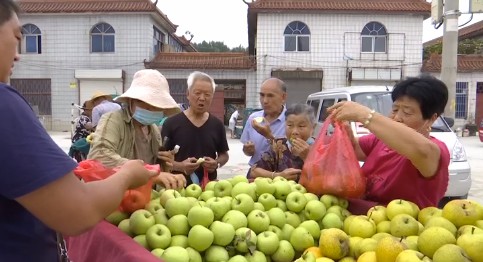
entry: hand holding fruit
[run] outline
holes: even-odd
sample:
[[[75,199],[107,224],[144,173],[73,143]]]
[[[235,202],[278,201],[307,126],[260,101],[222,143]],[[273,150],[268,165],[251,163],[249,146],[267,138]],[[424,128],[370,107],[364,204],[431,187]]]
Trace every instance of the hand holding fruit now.
[[[290,142],[292,146],[291,151],[293,155],[298,156],[302,159],[305,160],[307,156],[310,149],[310,145],[305,141],[300,138],[296,137],[290,139]]]
[[[297,180],[298,176],[301,174],[302,170],[300,169],[290,168],[288,168],[284,170],[283,171],[278,173],[278,176],[281,176],[287,179],[288,180]]]
[[[253,127],[258,133],[266,138],[271,140],[275,138],[274,137],[270,128],[270,126],[268,122],[263,118],[259,119],[260,118],[254,118],[251,123]],[[265,125],[261,123],[266,123]]]
[[[161,185],[165,187],[163,188],[170,189],[175,189],[184,188],[186,185],[186,179],[184,175],[180,174],[173,174],[165,172],[161,172],[154,180],[153,182]]]
[[[218,167],[218,162],[214,159],[210,157],[204,157],[204,160],[202,164],[205,169],[209,172],[214,172]]]
[[[172,169],[174,161],[174,153],[173,155],[172,151],[158,151],[158,153],[157,157],[162,161],[163,165],[163,171],[168,172]]]
[[[186,175],[190,175],[191,174],[199,167],[201,163],[197,163],[198,159],[193,157],[190,157],[181,162],[182,166],[182,169]]]
[[[128,189],[136,188],[146,184],[151,178],[155,177],[159,174],[160,170],[159,165],[153,165],[158,168],[148,169],[144,166],[144,162],[141,160],[129,160],[122,165],[117,173],[121,173],[129,178],[128,181]]]
[[[255,146],[253,142],[251,141],[249,141],[243,145],[243,152],[248,156],[253,156],[255,152]]]

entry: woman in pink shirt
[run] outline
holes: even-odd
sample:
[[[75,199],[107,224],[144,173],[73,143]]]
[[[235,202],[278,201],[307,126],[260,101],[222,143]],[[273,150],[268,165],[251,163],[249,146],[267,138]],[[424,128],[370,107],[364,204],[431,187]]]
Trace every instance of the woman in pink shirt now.
[[[448,149],[442,141],[430,136],[431,127],[433,123],[443,112],[448,99],[448,89],[442,81],[430,76],[422,76],[407,79],[396,84],[392,92],[393,107],[389,117],[380,114],[360,104],[353,102],[341,102],[329,108],[336,121],[358,121],[371,131],[371,134],[358,138],[353,138],[353,143],[358,159],[365,162],[361,169],[367,178],[367,186],[364,200],[355,200],[351,202],[352,213],[365,213],[371,207],[375,205],[385,205],[394,199],[404,199],[415,203],[421,208],[432,206],[437,206],[447,189],[449,177],[448,168],[450,157]]]

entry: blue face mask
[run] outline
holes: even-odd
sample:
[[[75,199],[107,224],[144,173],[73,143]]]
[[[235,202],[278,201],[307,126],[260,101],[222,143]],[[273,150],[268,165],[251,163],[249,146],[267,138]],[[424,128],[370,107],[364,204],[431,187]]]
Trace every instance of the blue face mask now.
[[[143,125],[147,126],[152,124],[156,124],[160,122],[164,117],[164,113],[161,111],[151,111],[138,107],[136,107],[133,117],[134,119]]]

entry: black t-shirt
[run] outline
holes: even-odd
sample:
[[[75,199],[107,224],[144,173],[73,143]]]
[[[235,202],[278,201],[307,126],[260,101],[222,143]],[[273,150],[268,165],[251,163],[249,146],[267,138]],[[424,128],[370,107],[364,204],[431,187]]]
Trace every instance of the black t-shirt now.
[[[218,154],[229,151],[225,128],[222,122],[217,118],[210,114],[206,122],[201,127],[196,127],[187,117],[183,112],[181,112],[169,118],[163,123],[162,134],[163,140],[166,136],[168,139],[166,146],[170,151],[172,149],[177,145],[181,146],[178,152],[175,156],[175,161],[181,162],[190,157],[198,158],[207,156],[216,159]],[[200,180],[201,182],[203,175],[203,170],[200,166],[195,172]],[[217,177],[217,172],[209,173],[209,179],[214,181]],[[190,184],[191,184],[191,181],[186,181]]]

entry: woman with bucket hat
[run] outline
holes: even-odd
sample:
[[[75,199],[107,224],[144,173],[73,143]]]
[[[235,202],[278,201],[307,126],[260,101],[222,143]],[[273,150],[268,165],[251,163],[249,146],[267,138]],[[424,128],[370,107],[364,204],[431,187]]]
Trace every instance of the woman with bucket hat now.
[[[130,159],[139,159],[149,164],[154,164],[158,162],[158,158],[165,162],[168,166],[172,166],[174,155],[169,151],[159,151],[161,143],[161,136],[157,124],[165,116],[171,116],[181,111],[170,94],[167,80],[158,70],[146,69],[135,73],[131,86],[125,93],[116,98],[116,101],[123,103],[123,109],[105,114],[99,123],[95,132],[92,136],[92,143],[88,158],[97,160],[107,167],[115,167],[121,165]],[[155,182],[162,185],[166,188],[179,188],[185,186],[186,181],[183,175],[176,175],[166,172],[161,172]]]

